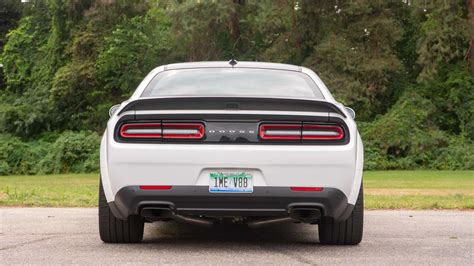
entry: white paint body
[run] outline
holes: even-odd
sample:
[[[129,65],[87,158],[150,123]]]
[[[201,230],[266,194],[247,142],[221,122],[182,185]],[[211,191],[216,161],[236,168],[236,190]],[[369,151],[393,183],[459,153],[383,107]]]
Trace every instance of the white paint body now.
[[[159,67],[150,72],[138,87],[130,99],[122,103],[120,108],[110,119],[102,139],[100,156],[101,176],[105,194],[108,202],[113,202],[116,194],[121,188],[128,186],[151,185],[182,185],[209,186],[209,171],[219,169],[242,169],[253,174],[254,178],[254,186],[295,187],[321,187],[336,188],[342,191],[348,199],[348,204],[355,204],[357,199],[362,179],[363,163],[363,144],[354,121],[340,103],[336,102],[324,84],[315,73],[308,69],[302,67],[302,72],[308,74],[318,86],[327,101],[335,104],[346,114],[346,118],[334,113],[329,113],[344,120],[348,127],[351,141],[345,145],[241,145],[151,144],[119,143],[114,140],[113,133],[116,123],[122,116],[129,114],[191,113],[260,114],[292,114],[314,116],[322,113],[310,112],[249,111],[212,110],[186,111],[182,110],[152,111],[129,111],[117,115],[126,104],[139,98],[146,86],[157,73],[164,71],[164,67]]]

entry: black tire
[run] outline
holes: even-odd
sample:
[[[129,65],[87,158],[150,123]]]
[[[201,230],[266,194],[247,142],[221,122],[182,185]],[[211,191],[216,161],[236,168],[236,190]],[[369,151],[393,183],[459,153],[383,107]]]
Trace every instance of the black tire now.
[[[115,217],[111,211],[106,199],[103,189],[102,182],[100,182],[99,195],[99,229],[100,237],[103,242],[110,243],[137,243],[143,240],[144,225],[144,221],[138,216],[131,216],[126,220],[120,220]]]
[[[335,222],[334,219],[328,217],[324,217],[319,225],[319,237],[320,243],[324,244],[337,245],[356,245],[360,243],[362,239],[363,233],[364,204],[363,195],[363,186],[361,185],[357,201],[351,214],[347,220],[340,222]]]

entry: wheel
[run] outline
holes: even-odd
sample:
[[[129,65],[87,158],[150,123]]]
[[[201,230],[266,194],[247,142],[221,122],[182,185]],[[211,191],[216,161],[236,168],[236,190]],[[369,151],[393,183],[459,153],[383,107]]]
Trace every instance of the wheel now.
[[[100,181],[99,196],[99,229],[100,237],[103,242],[110,243],[135,243],[139,242],[143,239],[144,225],[144,221],[138,216],[131,216],[126,220],[120,220],[115,217],[111,211],[106,199],[103,188],[102,183]]]
[[[332,218],[324,217],[319,225],[319,237],[320,243],[324,244],[339,245],[355,245],[360,243],[362,239],[363,233],[364,202],[363,201],[363,188],[361,184],[361,186],[357,201],[351,214],[347,220],[340,222],[335,222]]]

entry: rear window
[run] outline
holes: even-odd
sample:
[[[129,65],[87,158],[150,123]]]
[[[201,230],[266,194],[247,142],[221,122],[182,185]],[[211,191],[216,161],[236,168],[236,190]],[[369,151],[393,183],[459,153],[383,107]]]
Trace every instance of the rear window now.
[[[292,71],[263,69],[239,68],[202,68],[195,69],[168,70],[160,73],[155,76],[143,92],[142,97],[167,96],[249,96],[306,97],[320,99],[324,99],[323,95],[310,77],[304,73]]]

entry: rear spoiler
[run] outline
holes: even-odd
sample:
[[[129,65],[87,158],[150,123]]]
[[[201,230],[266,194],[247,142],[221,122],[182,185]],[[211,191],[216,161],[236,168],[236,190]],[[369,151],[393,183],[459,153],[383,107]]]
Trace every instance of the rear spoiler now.
[[[334,104],[329,102],[316,100],[279,98],[247,97],[165,97],[161,98],[141,98],[130,102],[123,107],[118,114],[128,111],[133,110],[137,111],[142,110],[254,110],[277,111],[293,111],[316,112],[331,112],[339,114],[345,118],[347,116]]]

